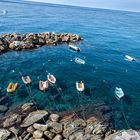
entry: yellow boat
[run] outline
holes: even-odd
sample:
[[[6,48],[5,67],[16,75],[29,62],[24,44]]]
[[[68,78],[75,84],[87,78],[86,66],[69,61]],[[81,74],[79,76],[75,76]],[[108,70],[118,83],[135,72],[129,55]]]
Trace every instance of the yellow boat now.
[[[17,88],[18,84],[19,83],[11,83],[13,82],[9,83],[8,87],[7,88],[7,92],[10,93],[14,92]]]

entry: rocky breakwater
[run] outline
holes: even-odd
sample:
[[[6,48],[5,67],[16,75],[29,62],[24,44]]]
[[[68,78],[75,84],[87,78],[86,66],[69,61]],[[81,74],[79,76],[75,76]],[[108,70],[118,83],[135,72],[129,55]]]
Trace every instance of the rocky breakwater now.
[[[27,103],[25,104],[20,106],[6,113],[5,117],[0,119],[0,140],[103,140],[107,136],[114,132],[113,131],[111,125],[105,121],[100,120],[96,117],[94,116],[84,119],[83,119],[79,117],[74,113],[70,113],[66,115],[61,115],[43,110],[36,110],[35,104],[31,103]]]
[[[43,33],[33,34],[35,33],[19,34],[15,33],[11,34],[1,34],[0,37],[0,53],[6,52],[10,50],[15,50],[17,51],[25,49],[31,49],[43,46],[43,45],[47,46],[51,45],[55,45],[65,43],[74,43],[81,40],[81,37],[79,35],[67,33],[60,33],[60,34],[48,32],[47,33]]]

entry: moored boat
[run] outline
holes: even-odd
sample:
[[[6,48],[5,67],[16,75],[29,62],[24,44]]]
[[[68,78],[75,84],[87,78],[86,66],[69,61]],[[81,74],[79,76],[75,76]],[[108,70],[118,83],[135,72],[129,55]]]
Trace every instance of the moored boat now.
[[[54,77],[55,76],[49,73],[47,76],[49,82],[53,84],[57,83],[56,82],[56,78]]]
[[[120,100],[124,95],[124,93],[122,89],[123,88],[120,88],[116,87],[115,90],[115,94],[116,98]]]
[[[128,61],[135,61],[135,58],[132,57],[128,55],[125,55],[125,60]]]
[[[80,64],[85,64],[85,60],[83,60],[79,58],[76,57],[75,59],[75,63]]]
[[[12,93],[12,92],[16,91],[18,84],[19,83],[11,83],[13,82],[9,83],[8,88],[7,86],[7,91],[8,93]]]
[[[84,84],[81,80],[80,82],[76,82],[76,89],[81,92],[84,91],[85,87],[84,89]]]
[[[41,81],[40,79],[39,84],[39,88],[41,91],[45,91],[48,90],[48,80],[44,81]]]
[[[75,51],[79,52],[80,50],[80,48],[75,45],[69,44],[69,48]]]
[[[23,84],[27,84],[26,85],[31,83],[31,80],[29,76],[22,76],[22,81],[25,83]]]

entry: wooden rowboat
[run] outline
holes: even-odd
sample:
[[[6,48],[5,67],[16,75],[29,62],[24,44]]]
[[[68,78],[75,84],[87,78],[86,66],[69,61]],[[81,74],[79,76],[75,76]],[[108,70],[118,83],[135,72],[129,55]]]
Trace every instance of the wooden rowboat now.
[[[7,86],[7,91],[8,93],[12,93],[12,92],[16,91],[18,84],[19,83],[11,83],[13,82],[9,83],[8,88]]]
[[[84,91],[85,87],[84,89],[84,84],[81,80],[81,82],[76,82],[76,89],[81,92]]]
[[[48,80],[46,81],[41,81],[40,79],[39,84],[39,88],[41,91],[45,91],[48,90]]]
[[[26,85],[31,83],[31,80],[29,76],[25,76],[24,78],[22,75],[22,82],[23,80],[24,84],[26,84]]]

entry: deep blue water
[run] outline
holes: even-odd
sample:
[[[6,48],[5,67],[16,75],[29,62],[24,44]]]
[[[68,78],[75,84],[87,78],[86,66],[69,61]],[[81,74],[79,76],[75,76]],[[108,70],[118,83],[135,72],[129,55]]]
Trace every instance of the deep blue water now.
[[[67,45],[59,45],[55,47],[44,47],[30,51],[14,52],[10,52],[0,55],[0,79],[1,95],[8,96],[5,91],[7,86],[10,81],[18,82],[20,86],[14,95],[10,95],[7,101],[11,108],[24,102],[29,101],[32,97],[41,107],[62,111],[72,108],[76,108],[85,104],[94,104],[103,101],[108,105],[113,108],[114,124],[116,129],[127,128],[123,117],[120,119],[118,114],[122,112],[122,105],[118,102],[114,96],[114,90],[117,85],[122,88],[125,94],[123,101],[123,111],[128,122],[131,128],[140,129],[140,52],[140,13],[107,10],[65,6],[46,4],[27,2],[20,2],[0,1],[0,10],[6,9],[9,12],[5,15],[0,15],[0,33],[11,33],[15,32],[20,33],[34,32],[34,33],[50,31],[57,32],[67,32],[79,34],[85,39],[77,44],[82,50],[80,53],[75,53],[69,50]],[[56,76],[58,89],[55,87],[50,86],[48,93],[41,93],[38,89],[38,79],[46,80],[46,70],[52,73]],[[80,80],[84,81],[86,89],[85,94],[82,95],[85,100],[82,99],[80,106],[77,97],[77,92],[75,88],[75,81]],[[33,82],[30,91],[22,83],[19,71],[30,76]],[[76,56],[82,58],[86,61],[86,65],[78,65],[73,61]],[[136,62],[128,62],[123,59],[126,54],[130,55],[136,58]],[[59,86],[62,90],[63,94],[58,92]]]

